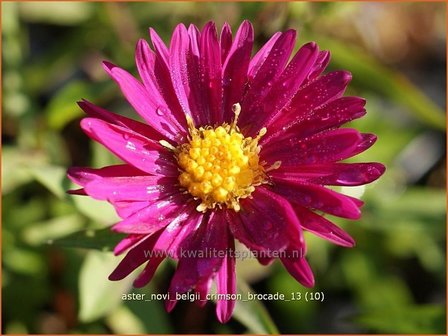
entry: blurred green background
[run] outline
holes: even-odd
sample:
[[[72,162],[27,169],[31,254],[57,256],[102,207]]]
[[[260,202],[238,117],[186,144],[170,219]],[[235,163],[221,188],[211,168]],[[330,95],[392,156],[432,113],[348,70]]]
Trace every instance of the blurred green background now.
[[[2,333],[275,333],[445,333],[446,156],[445,151],[446,64],[445,3],[431,3],[154,3],[2,2],[2,140],[3,144],[2,163]],[[233,320],[221,326],[214,316],[214,303],[208,303],[204,310],[188,303],[180,303],[172,314],[165,313],[162,302],[122,302],[121,295],[126,292],[157,293],[166,290],[174,268],[165,262],[149,286],[142,290],[131,290],[131,279],[116,283],[108,282],[107,276],[120,259],[106,251],[118,237],[102,230],[118,219],[108,205],[87,198],[67,196],[64,191],[71,186],[65,177],[66,168],[73,165],[101,167],[117,161],[104,149],[90,141],[78,128],[82,113],[75,102],[83,97],[114,111],[135,116],[115,85],[102,70],[101,61],[107,59],[135,73],[134,48],[139,37],[147,38],[147,27],[154,27],[167,42],[177,22],[194,23],[201,26],[209,20],[215,20],[219,28],[227,20],[235,31],[245,17],[254,23],[257,49],[276,31],[292,28],[300,30],[296,48],[312,39],[333,53],[330,69],[346,69],[354,73],[348,94],[366,96],[368,115],[352,125],[363,131],[377,133],[379,140],[375,146],[353,161],[378,161],[386,164],[387,172],[378,182],[367,186],[340,190],[366,200],[362,219],[356,222],[335,220],[358,241],[354,249],[343,249],[307,234],[308,257],[316,277],[316,291],[325,293],[324,302],[239,302]],[[260,293],[307,292],[276,263],[270,267],[260,267],[253,260],[238,263],[241,290],[246,292],[248,286]]]

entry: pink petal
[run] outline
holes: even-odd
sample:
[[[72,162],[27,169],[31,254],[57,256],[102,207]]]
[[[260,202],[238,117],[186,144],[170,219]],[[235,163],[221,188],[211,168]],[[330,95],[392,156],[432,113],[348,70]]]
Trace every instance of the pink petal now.
[[[308,231],[312,232],[312,233],[338,245],[346,247],[353,247],[355,244],[355,242],[351,236],[343,230],[328,220],[321,216],[311,211],[299,206],[296,206],[295,209],[298,217],[303,228]]]
[[[300,227],[296,216],[291,206],[286,200],[263,187],[259,186],[252,194],[252,198],[248,198],[240,200],[241,209],[238,213],[234,212],[228,212],[229,219],[228,220],[230,228],[234,236],[245,245],[254,250],[261,250],[278,251],[284,249],[289,243],[290,237],[287,232],[289,225]]]
[[[141,170],[151,174],[162,174],[166,176],[177,176],[177,164],[175,163],[174,156],[158,143],[128,129],[118,126],[110,124],[99,119],[89,118],[84,118],[81,122],[81,127],[87,135],[104,146],[121,159]]]
[[[232,111],[232,106],[237,103],[241,103],[243,92],[243,86],[247,79],[247,74],[254,38],[253,28],[249,21],[245,20],[241,25],[238,30],[227,57],[223,65],[223,105],[224,121],[229,122],[233,119],[234,115]]]
[[[341,129],[331,130],[317,134],[309,138],[302,139],[292,138],[287,142],[275,145],[270,143],[265,145],[261,152],[261,157],[269,162],[281,161],[281,167],[290,167],[294,166],[336,162],[356,155],[360,145],[363,140],[361,135],[356,129]]]
[[[181,126],[173,115],[167,111],[163,111],[164,102],[160,100],[157,100],[157,97],[150,94],[141,83],[126,71],[108,62],[104,62],[103,65],[108,74],[116,81],[127,100],[148,124],[166,138],[176,143],[178,140],[178,133],[183,134],[186,132],[185,128]]]
[[[316,185],[308,184],[304,184],[286,179],[273,178],[274,184],[272,188],[275,192],[281,195],[294,204],[298,204],[307,208],[319,210],[337,216],[350,219],[359,219],[361,215],[361,212],[358,205],[349,197],[323,187]]]
[[[306,287],[310,288],[314,287],[315,282],[313,273],[308,263],[304,257],[296,259],[281,258],[282,263],[290,274],[299,282]]]
[[[231,295],[236,294],[236,284],[235,259],[232,252],[231,256],[227,253],[217,274],[216,278],[217,292],[219,294],[227,294]],[[221,323],[225,323],[231,318],[235,305],[235,301],[231,300],[219,299],[217,301],[216,312],[218,319]],[[227,233],[226,238],[229,251],[234,251],[234,241],[230,233]]]
[[[147,207],[138,212],[137,212],[118,223],[113,226],[112,229],[117,232],[132,234],[144,234],[151,235],[162,228],[167,226],[169,223],[183,212],[186,206],[186,202],[190,199],[188,195],[180,194],[175,194],[166,198],[158,200],[154,203],[150,203]]]
[[[84,111],[89,117],[97,118],[112,124],[126,128],[154,140],[160,140],[164,138],[156,131],[151,127],[145,124],[108,111],[100,107],[93,104],[86,100],[83,100],[77,103]]]
[[[227,57],[231,47],[232,43],[232,34],[230,25],[226,22],[225,22],[222,28],[220,38],[221,58],[221,63],[223,64]]]

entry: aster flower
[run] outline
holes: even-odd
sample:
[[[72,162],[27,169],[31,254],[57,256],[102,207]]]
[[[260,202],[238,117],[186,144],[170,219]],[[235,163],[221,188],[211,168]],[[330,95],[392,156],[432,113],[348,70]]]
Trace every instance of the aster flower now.
[[[355,242],[348,234],[324,217],[325,213],[348,219],[359,219],[363,202],[330,189],[325,186],[357,186],[372,182],[383,174],[384,166],[378,163],[347,163],[339,162],[367,150],[377,140],[373,134],[364,134],[342,125],[365,114],[365,100],[358,97],[342,97],[352,75],[345,71],[336,71],[323,75],[330,58],[329,51],[320,51],[315,42],[304,44],[290,60],[297,33],[293,30],[277,33],[251,58],[254,36],[250,22],[244,20],[233,39],[229,24],[224,24],[219,39],[213,22],[209,22],[201,31],[193,24],[187,29],[183,24],[177,25],[168,48],[154,30],[150,29],[152,49],[145,40],[139,40],[136,50],[136,62],[141,82],[123,69],[104,61],[105,71],[116,81],[127,100],[146,123],[135,121],[110,112],[84,100],[78,103],[88,116],[81,121],[81,127],[87,135],[104,146],[122,160],[124,164],[95,169],[89,168],[70,168],[67,176],[82,188],[71,192],[111,202],[122,220],[111,229],[128,235],[114,248],[115,255],[128,252],[108,279],[122,280],[142,264],[146,265],[134,282],[134,287],[142,287],[150,281],[160,263],[167,257],[177,260],[177,267],[169,287],[170,298],[165,303],[169,312],[176,304],[176,293],[196,292],[204,305],[211,285],[215,281],[218,295],[236,293],[235,259],[235,238],[251,250],[263,265],[273,262],[273,253],[281,253],[280,260],[291,275],[305,287],[314,286],[314,276],[304,256],[306,251],[303,230],[308,231],[341,246],[351,247]],[[231,316],[235,303],[223,296],[217,300],[217,317],[225,323]]]

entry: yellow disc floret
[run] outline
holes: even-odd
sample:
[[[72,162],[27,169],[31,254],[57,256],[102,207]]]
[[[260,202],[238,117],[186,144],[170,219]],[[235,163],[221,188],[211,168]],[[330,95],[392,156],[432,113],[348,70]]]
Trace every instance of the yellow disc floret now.
[[[175,150],[180,172],[178,180],[181,186],[193,196],[202,201],[198,207],[198,211],[203,211],[224,205],[236,211],[240,210],[239,199],[247,197],[254,191],[256,186],[266,182],[265,172],[259,161],[260,148],[258,144],[259,139],[267,132],[263,128],[255,138],[243,136],[236,125],[237,118],[240,111],[239,104],[234,104],[235,119],[232,124],[224,124],[215,128],[209,126],[196,129],[191,118],[187,117],[190,135],[189,142],[181,145]]]

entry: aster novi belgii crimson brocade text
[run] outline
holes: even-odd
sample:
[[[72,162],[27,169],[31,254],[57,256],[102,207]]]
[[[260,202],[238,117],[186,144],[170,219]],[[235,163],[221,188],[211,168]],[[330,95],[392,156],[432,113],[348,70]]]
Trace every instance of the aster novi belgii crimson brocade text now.
[[[252,25],[244,20],[233,39],[229,24],[224,24],[219,39],[213,22],[209,22],[201,31],[193,24],[187,29],[183,24],[177,25],[168,48],[154,30],[150,29],[152,49],[144,39],[137,42],[136,63],[142,83],[124,70],[108,62],[104,62],[105,71],[116,81],[127,100],[146,123],[135,121],[105,110],[87,101],[78,103],[88,116],[80,124],[86,134],[123,160],[124,164],[99,168],[70,168],[68,174],[71,180],[83,188],[71,192],[111,202],[122,220],[111,229],[129,235],[115,247],[115,254],[128,253],[109,277],[111,281],[123,279],[142,264],[147,264],[133,284],[140,288],[149,282],[160,263],[167,257],[177,260],[177,268],[171,281],[166,308],[171,311],[176,303],[176,293],[196,292],[204,305],[211,285],[215,280],[218,295],[236,293],[235,256],[235,238],[255,253],[262,265],[274,261],[273,252],[281,253],[280,260],[291,275],[306,287],[314,286],[314,277],[304,255],[306,251],[302,231],[307,230],[338,245],[350,247],[355,243],[349,235],[324,217],[323,213],[350,219],[359,219],[362,201],[336,192],[324,186],[357,186],[372,182],[383,174],[384,166],[379,163],[343,163],[339,161],[355,156],[372,146],[377,137],[341,125],[365,115],[365,100],[358,97],[342,97],[352,75],[345,71],[336,71],[323,75],[330,58],[329,51],[320,51],[314,41],[303,45],[289,61],[295,44],[296,32],[292,30],[276,34],[251,58],[254,36]],[[231,317],[235,302],[224,297],[217,300],[217,316],[222,323]],[[148,257],[148,252],[159,252]]]

